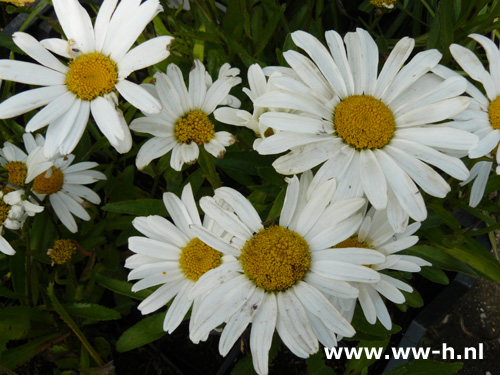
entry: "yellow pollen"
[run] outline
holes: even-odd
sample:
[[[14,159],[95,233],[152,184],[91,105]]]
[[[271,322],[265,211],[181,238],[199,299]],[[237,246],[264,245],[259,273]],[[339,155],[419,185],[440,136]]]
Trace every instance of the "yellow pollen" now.
[[[192,110],[182,117],[178,119],[177,123],[175,125],[175,136],[179,143],[189,143],[193,141],[200,146],[210,141],[214,136],[214,125],[203,111],[199,110]]]
[[[198,238],[193,238],[182,250],[179,262],[179,267],[187,278],[193,281],[197,281],[201,276],[210,270],[219,266],[222,262],[222,253],[207,245]]]
[[[240,262],[245,275],[257,286],[269,292],[286,290],[302,279],[309,269],[311,258],[308,244],[299,234],[281,226],[272,226],[261,230],[246,242],[241,252]]]
[[[7,218],[8,218],[8,214],[11,208],[11,206],[4,202],[4,201],[1,197],[0,200],[0,228],[4,223]],[[1,236],[1,231],[0,234]]]
[[[370,0],[370,3],[375,6],[379,8],[386,8],[391,9],[394,7],[397,2],[397,0]]]
[[[116,65],[112,60],[105,56],[98,53],[88,53],[80,56],[69,63],[69,71],[67,74],[65,82],[69,91],[73,93],[83,100],[92,100],[99,96],[102,96],[111,92],[115,89],[115,85],[117,81],[118,74]]]
[[[61,239],[55,241],[53,247],[47,251],[48,256],[52,259],[53,263],[62,264],[69,262],[76,251],[76,247],[73,241],[68,239]]]
[[[373,248],[364,242],[360,242],[358,237],[354,236],[341,242],[334,246],[332,247],[335,248],[364,248],[371,249]]]
[[[27,173],[27,165],[21,162],[15,161],[7,163],[4,167],[8,172],[8,182],[16,185],[20,187],[24,187]]]
[[[500,129],[500,96],[494,100],[490,103],[488,111],[489,118],[491,126],[495,129]]]
[[[46,178],[45,176],[47,171],[40,174],[34,179],[33,188],[34,191],[39,194],[50,194],[54,193],[58,191],[62,188],[63,184],[63,173],[57,167],[51,166],[52,172],[50,177]]]
[[[334,110],[333,119],[336,134],[351,146],[359,150],[366,149],[382,148],[389,143],[394,134],[395,126],[395,122],[394,117],[390,109],[380,100],[368,95],[356,95],[345,98]]]

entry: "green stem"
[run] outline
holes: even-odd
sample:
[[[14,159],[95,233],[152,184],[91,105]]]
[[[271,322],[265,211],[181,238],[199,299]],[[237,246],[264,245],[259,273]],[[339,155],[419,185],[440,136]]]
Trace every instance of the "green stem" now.
[[[435,16],[435,14],[431,7],[429,5],[426,0],[421,0],[421,2],[428,11],[430,15],[434,18]]]
[[[217,172],[212,156],[202,147],[200,147],[200,152],[198,161],[203,171],[203,175],[211,185],[214,190],[222,186],[222,182]]]

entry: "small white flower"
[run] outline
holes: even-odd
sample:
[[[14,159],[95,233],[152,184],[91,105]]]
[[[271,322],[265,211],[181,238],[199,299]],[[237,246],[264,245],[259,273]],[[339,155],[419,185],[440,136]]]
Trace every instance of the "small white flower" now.
[[[50,203],[56,214],[60,220],[71,232],[75,233],[78,229],[74,216],[86,221],[90,220],[90,216],[83,206],[84,199],[94,204],[99,204],[101,200],[98,194],[84,185],[90,184],[101,180],[105,180],[106,176],[102,173],[91,169],[99,165],[94,162],[82,162],[71,165],[75,157],[71,154],[63,156],[56,155],[52,167],[41,173],[35,178],[32,186],[32,190],[41,201],[48,195]]]
[[[138,307],[142,314],[147,314],[155,311],[164,306],[173,299],[165,318],[163,328],[170,333],[174,331],[183,320],[189,309],[193,306],[193,312],[197,309],[202,298],[189,299],[188,294],[202,275],[211,269],[218,267],[225,268],[225,263],[229,260],[234,260],[233,256],[225,256],[199,240],[190,227],[193,224],[201,225],[200,217],[198,213],[190,183],[184,187],[181,199],[171,193],[165,193],[163,197],[164,203],[175,224],[159,216],[136,217],[133,221],[133,226],[145,236],[129,237],[129,247],[135,254],[126,259],[125,267],[132,269],[128,276],[129,280],[138,280],[131,289],[135,292],[154,286],[160,286],[156,291],[145,299]],[[223,230],[209,217],[205,217],[203,226],[216,235],[222,235]]]
[[[106,0],[102,3],[93,26],[89,15],[77,0],[53,0],[54,8],[59,21],[68,40],[56,39],[47,39],[40,42],[28,34],[21,32],[14,33],[13,40],[25,53],[42,65],[12,60],[0,60],[0,78],[32,85],[45,86],[15,95],[0,104],[0,118],[11,118],[45,105],[26,125],[26,130],[32,132],[49,125],[46,136],[45,155],[50,158],[58,153],[67,155],[75,148],[85,129],[91,112],[98,127],[117,151],[123,153],[130,150],[132,143],[130,132],[121,112],[117,107],[118,101],[115,89],[130,103],[144,112],[159,113],[161,109],[160,103],[144,89],[126,79],[133,71],[150,66],[166,58],[169,54],[168,48],[174,38],[166,36],[153,38],[129,51],[133,44],[149,22],[162,10],[158,0],[136,1],[121,1],[117,7],[117,0]],[[72,60],[66,66],[48,51]]]
[[[31,133],[24,133],[23,139],[26,152],[9,142],[4,142],[4,147],[0,149],[0,165],[8,171],[8,182],[16,187],[24,187],[26,183],[30,182],[39,174],[45,171],[52,166],[53,162],[45,156],[43,147],[44,143],[44,137],[38,134],[35,139]]]
[[[356,234],[352,237],[335,246],[340,251],[350,252],[343,247],[372,249],[381,253],[387,258],[384,262],[373,265],[369,263],[364,265],[376,271],[389,270],[394,270],[408,272],[419,272],[422,266],[431,266],[429,262],[417,257],[408,255],[398,255],[397,253],[414,245],[418,242],[418,236],[413,235],[420,227],[420,222],[411,223],[403,233],[395,233],[388,220],[386,210],[376,210],[372,208],[366,215]],[[386,306],[380,295],[395,303],[400,304],[405,302],[405,297],[400,291],[412,292],[412,288],[407,284],[387,274],[380,273],[380,281],[368,284],[360,282],[350,283],[359,290],[358,299],[367,321],[373,325],[378,319],[386,329],[391,329],[392,325],[391,319]],[[344,316],[350,321],[354,312],[355,304],[348,305],[344,302],[336,301],[345,307]]]
[[[43,211],[43,207],[32,203],[24,199],[24,190],[15,190],[7,193],[5,190],[0,190],[0,251],[8,255],[12,255],[16,252],[2,235],[4,227],[11,230],[18,230],[22,227],[27,216],[33,216],[37,213]],[[10,190],[8,187],[6,191]]]
[[[474,180],[469,201],[469,205],[473,207],[477,206],[483,197],[488,178],[494,161],[496,161],[496,174],[500,174],[500,153],[497,152],[500,138],[500,51],[496,44],[485,36],[471,33],[470,37],[478,42],[485,50],[489,65],[489,72],[485,69],[478,57],[471,50],[456,44],[451,44],[450,50],[454,58],[466,73],[474,80],[479,82],[483,86],[486,96],[470,83],[466,91],[471,97],[472,104],[464,113],[460,115],[460,119],[473,127],[473,131],[479,138],[479,142],[476,147],[469,152],[469,157],[473,159],[486,156],[492,158],[492,162],[486,161],[481,161],[475,164],[471,170],[471,174],[464,184]]]
[[[137,168],[142,169],[149,164],[152,160],[171,152],[170,166],[179,172],[185,163],[192,164],[199,158],[199,147],[203,146],[207,152],[218,158],[223,157],[226,147],[234,143],[236,139],[233,135],[225,131],[214,132],[214,125],[208,116],[220,105],[229,105],[240,106],[240,101],[228,94],[231,88],[241,82],[240,78],[236,76],[240,71],[226,64],[221,68],[218,79],[213,84],[211,78],[206,72],[204,66],[199,60],[195,60],[194,66],[189,75],[189,91],[185,84],[181,70],[174,64],[168,65],[166,73],[155,73],[156,85],[143,85],[152,95],[158,98],[164,108],[159,115],[146,113],[144,117],[135,119],[130,126],[133,131],[154,135],[139,150],[136,161]]]

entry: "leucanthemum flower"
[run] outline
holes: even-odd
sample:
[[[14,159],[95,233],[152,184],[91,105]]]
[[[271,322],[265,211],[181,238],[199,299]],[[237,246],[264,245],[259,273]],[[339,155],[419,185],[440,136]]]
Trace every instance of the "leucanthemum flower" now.
[[[56,39],[47,39],[40,42],[28,34],[21,32],[14,33],[13,39],[17,46],[41,65],[13,60],[0,60],[0,78],[32,85],[45,86],[15,95],[0,104],[0,118],[10,118],[45,105],[26,125],[26,131],[33,132],[49,124],[46,136],[45,154],[50,158],[59,153],[63,155],[68,154],[75,148],[85,129],[91,112],[98,127],[117,151],[123,153],[130,150],[132,142],[130,132],[118,106],[116,90],[130,103],[144,112],[159,113],[161,109],[160,103],[144,89],[126,79],[133,71],[150,66],[166,58],[169,54],[168,48],[174,38],[166,36],[153,38],[129,51],[131,47],[146,26],[162,9],[158,0],[148,0],[141,4],[137,1],[123,1],[117,6],[117,0],[105,0],[101,6],[94,25],[85,9],[75,0],[53,0],[55,11],[68,40]],[[65,66],[50,51],[72,60]]]
[[[418,186],[432,196],[444,197],[450,189],[445,180],[427,164],[434,165],[454,177],[462,180],[468,177],[468,170],[462,162],[447,151],[467,151],[475,145],[477,137],[466,131],[443,124],[436,124],[465,110],[469,105],[469,99],[461,96],[467,85],[466,80],[459,77],[448,78],[438,85],[426,86],[424,77],[439,61],[442,55],[436,50],[420,52],[403,67],[414,46],[414,39],[404,38],[397,43],[379,74],[378,67],[379,54],[374,39],[364,30],[358,28],[356,32],[347,33],[343,41],[338,33],[329,30],[325,35],[329,50],[311,35],[302,31],[293,32],[292,38],[296,45],[306,51],[310,58],[294,51],[285,51],[284,56],[301,81],[285,77],[274,77],[273,84],[286,91],[266,93],[257,99],[255,105],[278,107],[294,110],[302,113],[267,112],[259,118],[262,123],[280,132],[264,139],[256,149],[260,154],[274,154],[292,150],[272,163],[280,174],[296,174],[323,164],[316,174],[314,184],[334,177],[338,182],[339,196],[356,197],[366,196],[372,205],[378,209],[387,209],[389,220],[396,231],[403,231],[410,217],[417,221],[423,221],[427,215],[426,206]]]
[[[59,156],[54,159],[52,167],[38,175],[33,181],[32,190],[41,201],[47,196],[54,211],[59,219],[67,229],[75,233],[78,229],[74,216],[86,221],[90,220],[90,216],[83,206],[84,199],[94,204],[99,204],[101,200],[98,194],[84,185],[90,184],[101,180],[105,180],[106,176],[102,173],[91,169],[99,165],[94,162],[82,162],[71,165],[76,157],[71,154],[63,156]]]
[[[5,142],[4,147],[0,149],[0,164],[8,173],[8,182],[12,187],[23,188],[25,184],[30,182],[39,174],[45,171],[52,166],[53,162],[45,156],[43,148],[44,142],[43,136],[37,135],[35,139],[31,133],[26,133],[22,135],[26,152],[10,142]]]
[[[202,298],[189,299],[188,294],[201,276],[211,269],[219,267],[224,268],[227,260],[234,260],[233,256],[226,256],[207,245],[198,238],[190,228],[192,224],[202,225],[190,184],[184,187],[180,200],[174,193],[165,193],[163,197],[165,205],[175,224],[159,216],[136,217],[133,221],[133,226],[145,236],[129,237],[129,247],[135,254],[126,259],[125,267],[132,269],[128,275],[128,280],[139,280],[132,286],[132,291],[136,292],[150,287],[159,285],[160,287],[143,301],[138,307],[142,314],[147,314],[155,311],[164,306],[173,299],[165,318],[163,328],[170,333],[175,330],[182,321],[192,305],[195,312]],[[203,225],[217,235],[223,235],[223,230],[211,218],[205,217]]]
[[[202,276],[189,294],[191,298],[205,296],[199,307],[191,316],[190,338],[195,343],[206,337],[211,330],[226,322],[220,339],[219,352],[225,356],[248,325],[252,323],[250,343],[255,370],[260,374],[266,374],[268,370],[268,353],[275,328],[282,340],[295,355],[304,358],[318,351],[318,340],[324,345],[330,347],[336,345],[336,332],[349,337],[356,332],[327,299],[326,295],[355,298],[359,292],[347,283],[353,281],[372,283],[380,281],[380,275],[374,270],[362,265],[384,263],[385,256],[374,250],[353,248],[341,253],[331,247],[350,237],[361,222],[362,216],[358,212],[366,200],[359,198],[349,199],[330,204],[335,188],[335,180],[328,180],[309,191],[312,173],[306,171],[299,180],[296,176],[287,180],[289,184],[278,225],[264,227],[258,214],[249,201],[236,190],[226,187],[216,189],[214,197],[203,197],[199,202],[206,215],[211,217],[229,233],[228,238],[222,238],[198,225],[193,225],[193,230],[204,243],[225,254],[239,258],[228,263],[226,267],[211,270]]]
[[[15,254],[15,251],[5,238],[2,236],[4,229],[4,227],[11,230],[18,230],[22,227],[27,216],[33,216],[37,213],[41,212],[44,208],[25,199],[24,192],[23,190],[13,190],[7,187],[0,190],[0,252],[9,255]]]
[[[388,220],[386,210],[376,210],[371,208],[366,215],[356,234],[350,238],[339,243],[334,247],[344,250],[343,248],[361,248],[372,249],[381,253],[386,257],[385,262],[373,265],[368,263],[364,265],[376,271],[391,270],[410,272],[419,272],[422,266],[431,266],[429,262],[414,256],[396,254],[418,243],[418,236],[413,235],[420,227],[420,223],[416,222],[409,225],[403,233],[395,233]],[[392,324],[390,316],[382,296],[395,303],[400,304],[405,302],[405,297],[400,291],[412,292],[412,287],[397,279],[384,273],[380,273],[380,281],[373,283],[364,283],[356,282],[351,284],[359,290],[358,299],[367,321],[373,325],[377,319],[390,331]],[[351,304],[344,313],[349,322],[353,315],[355,304]],[[348,306],[344,302],[343,306]]]
[[[152,160],[171,152],[170,166],[179,172],[185,163],[192,164],[199,158],[199,147],[203,146],[208,153],[219,158],[223,157],[226,147],[234,143],[236,139],[233,135],[225,131],[215,131],[214,125],[209,116],[218,105],[230,105],[239,107],[240,102],[228,94],[232,87],[240,83],[239,70],[226,64],[222,67],[217,80],[213,84],[203,65],[199,60],[195,60],[193,69],[189,72],[189,90],[185,84],[181,70],[174,64],[168,65],[166,73],[155,73],[156,86],[144,85],[146,89],[160,101],[163,109],[159,115],[146,113],[144,117],[135,119],[129,127],[134,131],[154,135],[139,150],[136,161],[137,168],[142,169],[149,164]]]
[[[375,6],[379,8],[394,9],[395,6],[397,2],[397,0],[370,0],[370,3]]]
[[[243,126],[253,130],[258,138],[254,141],[254,149],[258,145],[265,136],[270,135],[266,132],[269,128],[262,125],[259,120],[260,116],[271,109],[264,107],[260,107],[254,106],[253,113],[236,108],[224,107],[219,108],[214,111],[214,116],[217,121],[228,124],[238,126]],[[271,89],[272,85],[271,79],[267,80],[265,75],[265,71],[257,64],[254,64],[249,67],[247,75],[248,76],[249,88],[243,88],[243,92],[254,102],[259,97]]]
[[[471,97],[472,105],[461,117],[474,125],[473,131],[479,138],[478,146],[469,151],[469,157],[473,159],[483,157],[490,157],[493,161],[479,161],[472,167],[470,176],[463,184],[473,181],[469,204],[473,207],[477,206],[483,197],[488,178],[494,161],[496,161],[496,174],[500,174],[500,156],[497,151],[500,140],[500,74],[498,70],[500,65],[500,51],[496,44],[485,36],[474,34],[468,35],[480,44],[485,50],[489,65],[489,73],[483,66],[480,60],[471,50],[456,44],[450,45],[450,51],[457,62],[466,73],[474,80],[480,82],[484,89],[486,96],[473,85],[469,86],[467,92]]]

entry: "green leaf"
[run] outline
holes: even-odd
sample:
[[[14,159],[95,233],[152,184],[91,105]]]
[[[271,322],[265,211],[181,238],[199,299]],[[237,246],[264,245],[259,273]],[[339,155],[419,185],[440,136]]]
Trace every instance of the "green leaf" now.
[[[363,340],[358,343],[357,348],[358,350],[362,351],[361,357],[358,359],[352,358],[348,360],[347,366],[346,370],[344,374],[349,375],[359,374],[365,369],[376,361],[377,357],[381,357],[377,353],[382,354],[387,346],[389,342],[389,336],[385,340],[377,341],[369,341]],[[366,354],[367,350],[369,354],[373,354],[370,359]]]
[[[406,291],[401,291],[405,297],[405,305],[410,306],[415,308],[419,308],[423,306],[424,303],[422,298],[416,289],[415,290],[414,288],[412,293],[404,292]]]
[[[10,349],[1,353],[0,354],[0,364],[10,369],[13,369],[20,365],[29,361],[32,357],[45,350],[51,346],[50,342],[59,337],[61,337],[60,333],[52,333],[36,339],[28,343],[21,346]],[[67,335],[63,335],[64,338]]]
[[[323,351],[321,350],[315,354],[311,356],[306,360],[307,370],[309,375],[335,375],[335,371],[330,367],[326,365],[323,356]]]
[[[54,291],[54,284],[52,281],[47,289],[47,293],[52,303],[54,310],[58,313],[61,318],[66,324],[74,333],[78,338],[89,353],[99,366],[102,366],[104,363],[99,355],[91,345],[87,338],[62,305],[57,298]]]
[[[139,199],[135,200],[131,200],[109,203],[103,206],[101,210],[112,212],[132,215],[137,216],[157,215],[164,216],[168,216],[167,211],[162,201],[158,199]]]
[[[143,300],[149,296],[152,292],[148,290],[143,290],[136,293],[131,291],[132,284],[121,280],[115,279],[105,276],[101,274],[96,274],[96,282],[103,287],[119,294],[135,299],[139,300]]]
[[[473,252],[467,249],[455,248],[450,249],[440,246],[439,249],[446,253],[452,257],[459,260],[475,269],[479,274],[485,278],[500,283],[500,265],[493,256],[487,257],[482,254],[476,253],[478,252]]]
[[[142,346],[159,339],[167,334],[163,329],[163,323],[166,313],[159,313],[145,318],[127,330],[121,335],[116,344],[116,349],[120,352],[125,352]]]
[[[435,267],[426,266],[421,268],[421,270],[419,274],[424,277],[433,282],[444,285],[448,285],[449,284],[449,280],[447,275],[440,269]]]
[[[447,363],[428,359],[424,360],[413,360],[390,371],[383,375],[434,375],[432,374],[441,375],[454,375],[461,369],[463,365],[461,362]]]
[[[0,353],[6,349],[5,345],[8,341],[12,340],[16,340],[20,339],[24,337],[28,331],[30,327],[30,321],[25,317],[13,317],[6,319],[0,319]]]
[[[101,321],[120,319],[121,315],[116,311],[110,308],[95,304],[81,303],[74,303],[72,304],[65,304],[64,307],[69,314],[77,317],[96,320]]]

